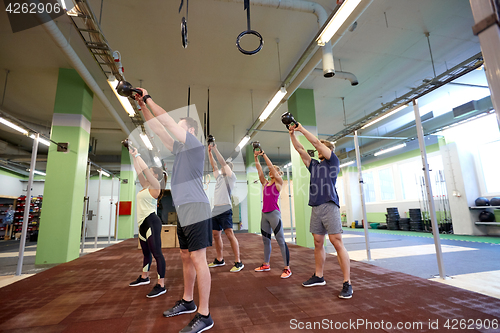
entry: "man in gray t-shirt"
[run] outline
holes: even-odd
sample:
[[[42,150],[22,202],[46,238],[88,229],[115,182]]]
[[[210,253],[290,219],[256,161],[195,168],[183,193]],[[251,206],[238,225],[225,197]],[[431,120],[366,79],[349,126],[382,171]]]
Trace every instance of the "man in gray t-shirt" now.
[[[234,234],[233,229],[231,194],[236,182],[236,177],[233,171],[233,164],[230,162],[226,162],[218,150],[215,143],[208,146],[208,152],[209,158],[213,171],[216,182],[214,194],[214,207],[212,213],[212,228],[213,240],[215,244],[217,255],[213,262],[208,264],[209,267],[225,266],[225,262],[223,258],[223,244],[221,235],[223,229],[230,242],[235,258],[235,262],[230,272],[239,272],[244,266],[240,260],[239,245],[238,241]],[[214,152],[217,158],[216,162],[211,152]],[[217,166],[217,161],[221,164],[220,171]]]
[[[134,96],[139,104],[143,115],[149,126],[161,140],[165,147],[175,155],[175,159],[171,179],[173,200],[178,214],[180,225],[177,226],[177,231],[183,266],[184,284],[184,290],[182,299],[176,302],[174,306],[163,313],[166,318],[187,313],[199,312],[195,315],[196,320],[191,321],[182,331],[195,332],[200,332],[211,328],[214,323],[210,315],[209,306],[211,279],[206,257],[206,247],[211,246],[212,242],[210,231],[211,227],[210,205],[207,197],[203,190],[201,179],[203,175],[204,153],[204,147],[196,138],[198,127],[198,123],[190,117],[183,118],[177,123],[164,109],[157,105],[144,89],[138,88],[143,94]],[[198,283],[199,307],[196,306],[193,297],[195,281]],[[169,133],[175,136],[175,140]]]

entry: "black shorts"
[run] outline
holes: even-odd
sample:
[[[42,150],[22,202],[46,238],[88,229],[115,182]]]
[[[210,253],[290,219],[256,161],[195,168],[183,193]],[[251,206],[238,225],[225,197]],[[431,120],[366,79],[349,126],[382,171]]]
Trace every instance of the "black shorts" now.
[[[207,247],[212,246],[212,223],[210,207],[209,203],[189,203],[176,207],[179,218],[179,223],[177,227],[177,232],[180,249],[188,249],[190,253]]]
[[[221,213],[217,213],[215,209],[214,210],[212,216],[212,229],[215,230],[219,231],[233,228],[233,217],[232,219],[233,214],[232,209],[229,209]]]

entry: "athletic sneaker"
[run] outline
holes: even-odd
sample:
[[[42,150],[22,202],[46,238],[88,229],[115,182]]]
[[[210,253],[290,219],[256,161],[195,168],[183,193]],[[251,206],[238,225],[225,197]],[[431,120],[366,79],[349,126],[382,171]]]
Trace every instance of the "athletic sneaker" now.
[[[338,296],[339,298],[348,299],[352,297],[353,292],[352,287],[347,280],[344,282],[343,283],[343,287],[339,295]]]
[[[241,271],[244,267],[245,266],[241,263],[243,262],[235,262],[234,266],[231,268],[230,272],[237,272]]]
[[[149,277],[145,278],[145,279],[140,275],[137,279],[129,284],[129,286],[137,286],[150,284],[150,282]]]
[[[291,270],[286,268],[283,271],[282,275],[281,273],[281,278],[286,279],[284,278],[289,278],[292,274]]]
[[[312,274],[314,275],[306,281],[302,283],[302,286],[306,287],[310,287],[315,286],[325,285],[326,283],[323,277],[319,278],[321,277],[316,276],[316,274]]]
[[[147,296],[149,298],[153,298],[161,295],[166,293],[167,290],[163,287],[160,286],[162,285],[156,284],[151,291]]]
[[[225,262],[223,258],[220,262],[216,257],[213,262],[208,264],[208,267],[215,267],[224,266],[225,264]]]
[[[170,317],[180,315],[180,314],[191,313],[195,312],[197,310],[197,306],[195,305],[194,301],[188,302],[183,299],[182,299],[178,301],[177,301],[173,307],[165,311],[163,314],[166,317]]]
[[[189,324],[178,333],[197,333],[205,331],[213,327],[214,323],[210,315],[210,313],[207,318],[206,318],[199,313],[197,313]]]
[[[259,267],[254,269],[254,271],[259,272],[270,271],[270,265],[265,265],[263,264]]]

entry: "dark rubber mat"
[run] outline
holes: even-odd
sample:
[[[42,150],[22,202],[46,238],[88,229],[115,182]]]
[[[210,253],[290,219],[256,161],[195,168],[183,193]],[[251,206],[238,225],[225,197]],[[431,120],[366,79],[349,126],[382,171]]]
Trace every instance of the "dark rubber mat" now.
[[[237,273],[230,272],[234,258],[227,238],[223,236],[225,266],[210,269],[212,278],[210,308],[215,324],[210,332],[373,332],[500,332],[500,300],[472,292],[360,262],[351,262],[351,277],[354,293],[352,299],[344,300],[337,297],[342,285],[342,274],[335,256],[327,255],[325,270],[326,285],[308,288],[300,285],[314,273],[314,250],[289,244],[292,275],[289,279],[280,279],[283,263],[278,244],[272,240],[271,270],[267,272],[253,272],[263,261],[263,246],[261,236],[237,233],[245,269]],[[163,249],[167,265],[165,281],[168,293],[150,300],[146,296],[156,282],[156,267],[154,261],[151,270],[151,284],[135,287],[127,286],[141,273],[142,253],[137,247],[137,239],[131,239],[67,263],[62,264],[0,289],[0,332],[110,332],[179,332],[194,317],[194,313],[165,319],[161,314],[183,296],[182,263],[178,249]],[[215,247],[207,249],[207,263],[215,258]],[[199,299],[195,288],[195,303]]]

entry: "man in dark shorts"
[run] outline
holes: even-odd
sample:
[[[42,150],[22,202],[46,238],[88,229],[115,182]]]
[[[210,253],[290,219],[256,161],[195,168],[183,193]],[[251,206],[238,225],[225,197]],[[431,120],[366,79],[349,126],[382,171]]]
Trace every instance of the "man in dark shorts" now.
[[[336,249],[338,262],[343,273],[343,287],[338,297],[345,299],[351,298],[353,293],[350,278],[350,261],[348,253],[344,246],[341,235],[343,231],[340,218],[339,201],[335,186],[339,169],[339,160],[334,152],[335,147],[331,142],[324,140],[320,140],[299,124],[296,126],[289,126],[289,132],[293,146],[299,154],[302,160],[310,172],[309,206],[312,206],[312,211],[310,223],[310,231],[313,235],[315,247],[315,262],[316,266],[315,273],[310,279],[301,284],[305,287],[309,287],[322,285],[326,284],[323,275],[324,264],[326,259],[324,244],[325,234],[328,234],[330,240]],[[306,138],[316,149],[318,153],[319,161],[312,159],[303,146],[298,140],[295,135],[295,131],[302,133]]]
[[[173,201],[177,211],[179,220],[177,231],[183,266],[184,288],[183,298],[177,302],[174,306],[163,313],[165,318],[198,311],[193,319],[181,332],[195,333],[210,329],[214,324],[209,311],[209,302],[211,283],[211,278],[206,257],[206,247],[212,246],[212,233],[210,204],[204,191],[202,182],[205,153],[204,147],[196,137],[198,130],[198,123],[193,119],[189,117],[182,118],[178,123],[163,109],[155,103],[145,89],[139,88],[142,92],[142,96],[135,95],[148,126],[159,136],[164,145],[175,155],[171,176],[171,189]],[[193,298],[195,280],[198,284],[199,298],[199,309],[195,304]],[[172,138],[166,129],[178,140],[176,141]],[[148,111],[147,106],[153,112],[154,116]]]
[[[213,239],[215,244],[217,256],[212,263],[207,264],[210,268],[215,267],[224,266],[225,262],[223,258],[223,244],[221,235],[223,229],[230,242],[235,258],[234,266],[230,270],[230,272],[238,272],[242,270],[244,266],[240,260],[239,245],[238,241],[233,231],[232,207],[231,200],[231,192],[235,185],[236,181],[236,176],[232,170],[234,165],[230,162],[226,162],[218,150],[215,143],[208,146],[208,152],[209,158],[213,171],[216,182],[214,194],[214,207],[212,213],[212,219]],[[214,152],[221,167],[219,171],[217,164],[211,152]]]

